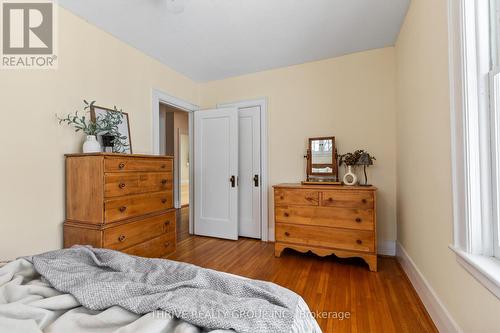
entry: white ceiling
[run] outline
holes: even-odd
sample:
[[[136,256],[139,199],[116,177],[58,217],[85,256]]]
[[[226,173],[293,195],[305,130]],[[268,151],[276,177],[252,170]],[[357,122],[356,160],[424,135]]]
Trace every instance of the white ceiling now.
[[[197,81],[207,81],[338,56],[355,52],[394,45],[409,4],[410,0],[58,0],[62,6],[145,53],[157,59],[177,71]],[[180,9],[181,13],[173,13]]]

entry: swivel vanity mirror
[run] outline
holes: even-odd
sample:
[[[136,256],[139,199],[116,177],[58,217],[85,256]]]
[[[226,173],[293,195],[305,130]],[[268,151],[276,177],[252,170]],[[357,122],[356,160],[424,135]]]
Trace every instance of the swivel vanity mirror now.
[[[306,181],[303,181],[302,184],[326,184],[330,185],[335,184],[340,184],[338,176],[337,152],[335,144],[335,137],[320,137],[318,138],[309,138],[309,143],[306,156],[304,156],[307,160],[306,174],[307,176]]]

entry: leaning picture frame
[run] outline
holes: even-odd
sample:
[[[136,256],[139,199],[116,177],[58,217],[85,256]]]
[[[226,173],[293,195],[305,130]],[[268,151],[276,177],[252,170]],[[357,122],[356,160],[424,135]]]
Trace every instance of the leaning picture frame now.
[[[91,121],[95,121],[99,117],[103,117],[109,112],[121,112],[123,115],[123,119],[122,123],[118,127],[118,131],[122,139],[123,143],[123,147],[121,147],[121,151],[118,151],[119,153],[132,154],[132,145],[130,133],[130,125],[128,113],[119,110],[107,108],[95,105],[93,105],[90,110]],[[103,145],[102,138],[102,133],[98,135],[98,140],[101,145]],[[114,148],[112,152],[115,152]]]

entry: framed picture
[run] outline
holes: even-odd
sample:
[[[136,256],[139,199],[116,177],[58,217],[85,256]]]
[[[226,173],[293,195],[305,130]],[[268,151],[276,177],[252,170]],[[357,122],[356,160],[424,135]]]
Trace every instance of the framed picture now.
[[[115,143],[113,148],[113,152],[132,154],[132,146],[130,133],[130,129],[129,118],[128,113],[119,111],[120,110],[106,108],[99,106],[93,106],[90,110],[91,119],[94,121],[98,118],[103,119],[108,112],[117,113],[121,112],[123,115],[123,119],[122,123],[118,125],[118,130],[120,137],[118,144],[115,138]],[[102,133],[98,136],[98,140],[101,145],[103,144],[102,139],[102,135],[107,133]]]

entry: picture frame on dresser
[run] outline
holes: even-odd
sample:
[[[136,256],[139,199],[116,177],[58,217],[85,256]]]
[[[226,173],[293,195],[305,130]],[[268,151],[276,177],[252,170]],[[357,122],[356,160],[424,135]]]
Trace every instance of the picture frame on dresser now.
[[[376,203],[376,188],[371,186],[304,185],[300,184],[279,184],[274,186],[275,222],[275,256],[280,257],[283,251],[288,248],[301,252],[311,252],[320,256],[335,255],[342,258],[355,257],[361,258],[368,264],[370,271],[377,271]]]
[[[123,115],[122,119],[122,123],[118,127],[118,131],[122,141],[123,145],[121,153],[129,154],[133,153],[132,147],[132,143],[130,131],[130,126],[129,117],[128,113],[117,109],[112,109],[94,105],[91,105],[90,112],[91,120],[95,122],[98,117],[104,117],[106,113],[112,112],[114,113],[118,112]],[[101,133],[96,136],[99,142],[103,147],[103,141],[102,137],[105,133]]]

